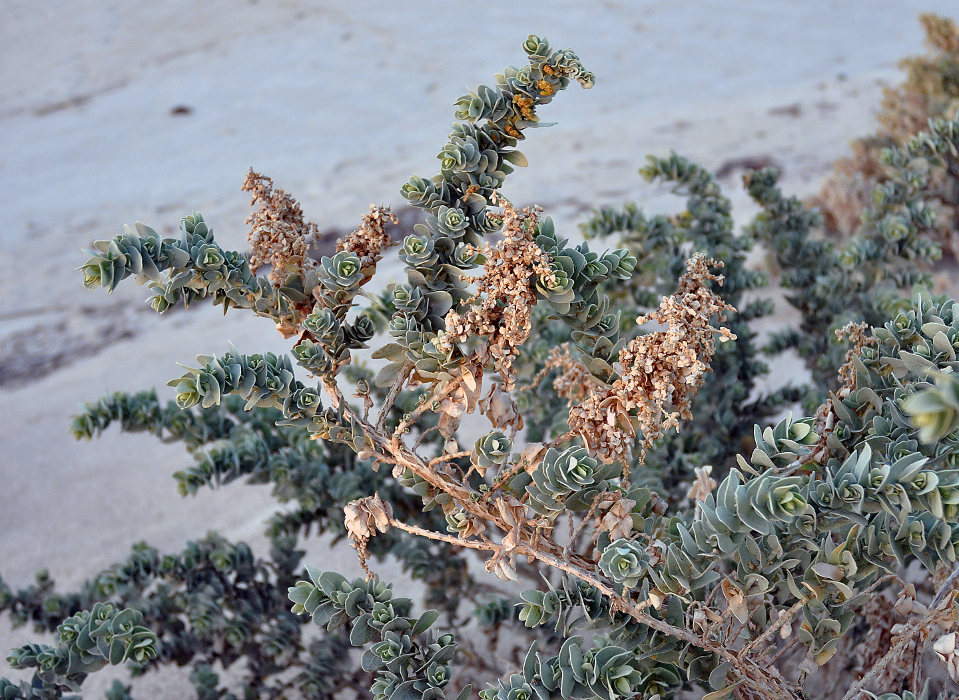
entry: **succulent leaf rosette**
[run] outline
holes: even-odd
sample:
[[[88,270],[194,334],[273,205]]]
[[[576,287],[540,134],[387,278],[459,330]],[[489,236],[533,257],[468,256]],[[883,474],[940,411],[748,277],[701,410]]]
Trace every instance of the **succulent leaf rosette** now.
[[[564,509],[581,510],[588,508],[597,494],[605,490],[609,479],[618,475],[620,468],[615,464],[603,464],[589,455],[588,450],[583,447],[573,446],[562,451],[552,448],[547,449],[541,462],[532,475],[532,483],[526,487],[531,508],[538,514],[551,520],[556,518]]]
[[[959,379],[949,374],[941,374],[935,378],[935,386],[924,389],[912,395],[902,403],[903,410],[909,415],[913,425],[919,429],[919,439],[926,443],[936,442],[959,429]]]
[[[498,430],[494,430],[479,438],[474,445],[474,457],[477,468],[484,471],[489,468],[503,465],[509,457],[512,446],[512,441],[505,434]]]
[[[643,546],[631,540],[619,539],[607,546],[600,559],[599,566],[601,570],[615,582],[624,588],[635,588],[644,576],[650,559]]]

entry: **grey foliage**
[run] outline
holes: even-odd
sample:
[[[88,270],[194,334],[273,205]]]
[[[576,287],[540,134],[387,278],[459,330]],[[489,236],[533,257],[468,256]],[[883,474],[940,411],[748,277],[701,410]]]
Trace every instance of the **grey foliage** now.
[[[288,590],[293,612],[311,616],[313,622],[331,631],[347,623],[351,623],[350,642],[357,646],[370,645],[363,657],[363,669],[375,673],[371,693],[378,700],[409,697],[435,700],[447,697],[445,689],[449,682],[451,673],[449,664],[456,652],[455,637],[451,634],[436,635],[427,632],[439,616],[436,611],[427,611],[418,618],[407,617],[402,613],[410,608],[407,599],[394,599],[390,587],[374,579],[349,581],[335,572],[323,572],[307,567],[309,580],[302,580]],[[457,697],[463,700],[469,696],[470,689],[468,685]]]
[[[157,636],[141,624],[143,614],[133,609],[118,610],[110,604],[97,603],[89,610],[80,611],[64,620],[57,628],[57,645],[37,644],[25,644],[12,650],[6,659],[13,669],[36,669],[32,682],[16,684],[0,677],[0,694],[5,700],[60,697],[64,691],[77,691],[87,675],[107,665],[118,665],[129,661],[134,664],[144,664],[157,656]]]
[[[85,286],[112,290],[127,277],[151,284],[157,311],[205,300],[269,317],[291,342],[292,354],[226,352],[204,356],[173,381],[176,402],[161,405],[154,393],[115,394],[85,407],[72,426],[77,437],[91,438],[112,426],[184,443],[194,462],[173,474],[182,495],[239,481],[268,485],[284,508],[268,522],[269,558],[212,533],[169,555],[143,544],[72,593],[58,591],[47,575],[18,590],[0,581],[0,606],[16,623],[61,630],[60,646],[25,645],[10,656],[13,666],[39,669],[32,685],[0,681],[0,697],[52,697],[108,661],[190,664],[198,698],[233,698],[217,672],[243,658],[240,686],[244,697],[335,696],[345,688],[360,687],[385,700],[467,698],[471,677],[453,674],[453,665],[495,679],[469,635],[453,636],[464,602],[490,637],[509,623],[521,640],[515,668],[482,691],[484,700],[671,697],[691,688],[765,693],[761,680],[798,693],[801,683],[776,677],[762,654],[802,649],[801,679],[864,635],[856,620],[865,603],[916,560],[932,573],[959,560],[959,312],[954,301],[925,292],[937,211],[929,190],[932,174],[959,150],[959,122],[942,121],[882,157],[885,170],[858,230],[841,246],[819,238],[819,213],[781,192],[772,169],[746,174],[744,185],[762,209],[753,222],[737,232],[730,201],[711,172],[677,154],[649,158],[639,173],[646,181],[668,183],[685,202],[678,215],[647,215],[635,205],[597,211],[583,227],[588,239],[616,237],[612,250],[568,243],[549,217],[537,215],[527,232],[542,256],[527,281],[529,336],[514,358],[524,389],[489,385],[496,363],[473,337],[451,342],[444,318],[473,307],[468,271],[497,263],[483,243],[503,224],[494,195],[526,157],[516,149],[530,127],[545,126],[536,111],[573,80],[588,88],[595,80],[574,54],[531,35],[523,45],[528,61],[456,100],[456,123],[438,153],[434,178],[411,177],[401,194],[426,217],[399,245],[407,280],[374,294],[363,289],[375,266],[349,248],[298,267],[279,283],[253,275],[247,254],[220,248],[202,215],[183,217],[180,238],[165,239],[143,224],[95,245],[82,269]],[[571,405],[628,377],[620,351],[646,331],[632,321],[671,295],[694,252],[722,261],[724,278],[706,276],[699,292],[735,310],[691,408],[663,418],[670,431],[632,464],[599,460],[588,429],[569,430]],[[315,531],[350,538],[365,561],[392,553],[410,575],[428,582],[428,602],[443,610],[411,615],[412,605],[374,577],[354,580],[301,565],[300,538]],[[765,275],[747,267],[747,254],[758,243],[773,253],[800,323],[759,347],[755,322],[771,312]],[[756,388],[769,370],[764,360],[793,348],[807,364],[813,381],[764,394]],[[474,581],[456,544],[492,554],[486,567],[505,580],[532,579],[517,601]],[[560,394],[555,349],[563,344],[582,394]],[[608,424],[643,425],[637,404],[622,409],[613,395],[603,407]],[[458,419],[479,405],[493,425],[465,438]],[[378,370],[367,368],[354,353],[370,345]],[[308,643],[301,630],[308,620],[325,631]],[[675,309],[713,328],[702,308]],[[835,332],[850,323],[851,344],[834,342]],[[638,429],[623,433],[638,446],[647,438]],[[109,696],[124,699],[131,691],[120,682]],[[363,531],[362,506],[376,527]],[[348,398],[338,379],[357,389]],[[563,572],[542,577],[546,564]],[[411,539],[402,529],[434,538]]]

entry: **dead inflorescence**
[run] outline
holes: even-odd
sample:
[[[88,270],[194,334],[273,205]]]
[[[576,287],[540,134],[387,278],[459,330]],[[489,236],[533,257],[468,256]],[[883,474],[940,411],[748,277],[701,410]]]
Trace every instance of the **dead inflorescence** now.
[[[546,370],[555,369],[559,370],[553,381],[553,389],[561,396],[572,404],[582,401],[589,394],[590,386],[598,383],[595,378],[582,363],[570,354],[568,346],[565,344],[557,348],[552,349],[546,364]]]
[[[845,339],[850,343],[850,347],[845,356],[843,365],[839,369],[838,373],[844,388],[850,391],[855,388],[856,377],[855,360],[861,355],[863,348],[876,344],[875,338],[871,337],[869,324],[863,323],[850,323],[835,331],[837,340]]]
[[[448,313],[445,320],[448,341],[464,342],[473,335],[487,338],[489,353],[494,360],[505,390],[511,390],[515,382],[513,363],[519,347],[527,340],[532,329],[531,314],[537,300],[537,294],[534,282],[537,277],[547,280],[554,280],[549,257],[534,243],[534,235],[541,210],[536,207],[526,208],[520,213],[504,198],[496,198],[503,207],[502,222],[503,238],[494,248],[487,245],[482,252],[486,256],[485,274],[481,277],[467,277],[467,281],[477,284],[477,292],[470,301],[471,307],[463,314],[453,310]]]
[[[250,247],[249,264],[254,272],[262,266],[269,264],[272,268],[268,276],[273,283],[280,284],[290,274],[312,265],[312,261],[307,255],[309,240],[318,233],[317,225],[305,220],[299,204],[290,194],[279,188],[275,188],[272,179],[257,172],[250,168],[241,189],[252,194],[251,205],[259,205],[245,222],[252,227],[248,237]]]
[[[663,298],[657,311],[637,318],[638,326],[653,321],[665,325],[666,329],[639,336],[628,343],[619,354],[620,378],[610,385],[590,391],[583,402],[570,408],[569,425],[571,430],[582,437],[593,454],[606,462],[619,461],[628,465],[628,452],[638,429],[642,432],[639,460],[643,460],[648,449],[669,427],[678,428],[679,420],[691,418],[691,399],[702,384],[715,350],[715,336],[722,342],[737,338],[728,329],[711,325],[714,316],[721,324],[725,319],[724,312],[735,310],[711,289],[710,282],[722,283],[723,277],[709,272],[710,266],[721,267],[722,263],[697,255],[687,261],[687,272],[680,278],[679,288],[674,295]]]
[[[344,507],[344,520],[348,537],[358,553],[360,566],[368,576],[373,576],[367,565],[369,557],[367,546],[369,539],[378,532],[383,533],[389,529],[392,512],[392,506],[380,498],[378,494],[354,500]]]
[[[398,224],[398,220],[389,207],[370,204],[370,212],[363,215],[360,227],[348,235],[338,240],[335,247],[338,252],[344,251],[353,253],[360,259],[362,268],[365,274],[363,282],[368,281],[375,272],[376,264],[381,258],[385,250],[397,244],[386,230],[387,223]]]

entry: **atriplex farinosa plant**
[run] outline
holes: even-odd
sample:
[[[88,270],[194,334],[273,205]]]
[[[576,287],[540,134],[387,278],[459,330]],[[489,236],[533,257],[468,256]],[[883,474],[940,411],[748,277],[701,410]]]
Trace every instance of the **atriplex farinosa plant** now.
[[[378,699],[469,697],[469,681],[494,681],[479,694],[486,700],[671,697],[688,688],[706,689],[712,698],[858,697],[869,689],[890,698],[928,696],[959,675],[955,596],[959,529],[959,395],[952,378],[959,341],[959,305],[922,290],[930,283],[921,265],[937,256],[928,183],[959,146],[959,122],[942,121],[882,157],[885,173],[857,230],[840,246],[816,236],[819,214],[780,192],[773,170],[749,173],[744,183],[762,212],[737,234],[728,201],[709,172],[677,155],[649,159],[642,176],[670,183],[688,200],[680,214],[647,216],[636,206],[598,211],[582,228],[588,238],[616,236],[621,247],[601,252],[568,241],[539,207],[516,208],[500,194],[508,174],[527,160],[515,147],[539,121],[538,109],[574,81],[588,88],[594,80],[576,55],[531,35],[523,45],[530,63],[457,100],[456,119],[433,178],[411,177],[401,193],[425,218],[398,242],[388,231],[397,222],[388,209],[375,206],[329,256],[311,260],[306,246],[315,232],[292,197],[252,171],[244,186],[254,198],[250,253],[223,250],[200,213],[183,218],[180,239],[166,239],[142,224],[95,246],[83,270],[86,287],[113,289],[128,276],[150,284],[156,311],[205,300],[268,317],[293,346],[289,356],[228,351],[204,357],[173,382],[177,402],[163,405],[152,392],[114,395],[88,406],[73,427],[80,438],[95,435],[112,423],[186,443],[197,463],[175,475],[183,494],[239,479],[272,485],[277,499],[293,506],[271,520],[269,559],[212,534],[169,556],[144,545],[74,594],[57,594],[47,578],[17,592],[0,585],[0,603],[18,619],[50,630],[63,616],[102,600],[138,607],[160,641],[121,624],[133,642],[116,659],[191,664],[199,697],[227,697],[214,667],[246,661],[233,679],[247,697],[330,696],[363,683]],[[782,270],[781,284],[802,320],[760,348],[753,323],[771,311],[764,274],[746,268],[746,253],[755,242],[767,246]],[[313,530],[349,537],[368,579],[300,567],[299,538]],[[426,581],[435,610],[411,617],[411,603],[376,578],[368,563],[390,551],[410,575]],[[755,382],[769,371],[760,358],[796,348],[814,382],[761,395]],[[376,287],[377,266],[395,245],[408,281]],[[13,662],[60,674],[59,657],[18,650]],[[492,586],[467,571],[467,555],[476,553],[502,583]],[[36,683],[1,686],[6,698],[47,697]],[[486,636],[464,640],[462,613],[470,608]],[[308,618],[329,633],[308,643],[301,632]],[[802,399],[810,415],[797,419],[782,409]],[[947,670],[920,662],[930,645]],[[371,368],[356,355],[372,345]],[[916,579],[913,559],[930,573]]]

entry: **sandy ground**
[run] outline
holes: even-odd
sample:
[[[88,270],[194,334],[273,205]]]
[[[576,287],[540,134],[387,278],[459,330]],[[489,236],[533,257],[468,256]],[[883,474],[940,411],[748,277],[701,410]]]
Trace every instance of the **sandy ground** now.
[[[198,352],[219,351],[229,340],[245,351],[287,349],[265,320],[204,310],[157,318],[142,301],[146,290],[125,286],[111,297],[83,290],[76,268],[85,259],[79,249],[139,219],[171,235],[181,215],[201,209],[226,245],[242,246],[248,201],[238,186],[251,164],[300,198],[307,216],[327,231],[350,230],[370,202],[403,204],[397,189],[413,173],[431,175],[452,116],[452,100],[523,56],[519,44],[530,31],[575,49],[599,78],[593,91],[571,88],[541,113],[559,126],[534,132],[522,147],[532,166],[512,176],[505,193],[518,203],[541,203],[567,233],[592,206],[636,199],[652,210],[671,205],[667,193],[644,186],[636,171],[646,153],[681,152],[715,169],[724,167],[740,218],[752,210],[736,187],[738,159],[770,159],[783,168],[785,188],[802,195],[813,191],[851,138],[869,130],[882,86],[897,80],[896,59],[921,50],[918,12],[956,9],[950,1],[824,2],[579,2],[391,3],[189,1],[7,0],[0,5],[0,180],[7,213],[0,237],[0,438],[3,450],[0,502],[0,574],[15,587],[42,567],[70,586],[123,556],[138,539],[172,550],[209,529],[255,542],[272,505],[265,488],[237,486],[180,500],[169,475],[186,460],[181,450],[146,437],[111,434],[94,443],[75,444],[67,429],[78,404],[113,390],[162,385]],[[181,697],[182,678],[143,685],[142,697]],[[355,571],[350,550],[324,552],[325,564]],[[0,647],[20,643],[30,632],[0,627]]]

